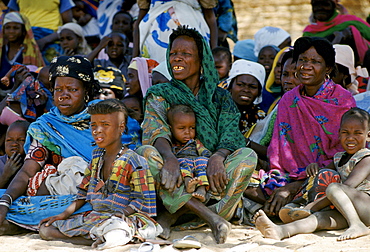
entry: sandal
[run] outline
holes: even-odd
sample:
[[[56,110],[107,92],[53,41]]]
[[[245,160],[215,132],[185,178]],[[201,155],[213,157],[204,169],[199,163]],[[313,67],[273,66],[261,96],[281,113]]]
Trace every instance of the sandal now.
[[[183,249],[188,249],[193,248],[197,249],[201,248],[201,243],[194,237],[190,235],[188,235],[181,239],[174,240],[173,246],[174,248]],[[193,240],[189,240],[189,238],[191,239]]]
[[[142,243],[139,247],[139,248],[135,249],[137,248],[132,248],[131,247],[130,252],[150,252],[159,251],[160,249],[159,244],[154,244],[150,242],[146,242]]]

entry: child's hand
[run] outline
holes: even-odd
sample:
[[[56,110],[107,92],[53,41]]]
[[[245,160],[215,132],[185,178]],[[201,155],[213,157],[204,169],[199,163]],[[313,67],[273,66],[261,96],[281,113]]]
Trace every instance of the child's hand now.
[[[3,176],[5,176],[9,178],[13,175],[21,168],[22,164],[23,164],[21,155],[18,153],[13,153],[11,157],[7,160],[4,166]]]
[[[313,163],[309,164],[306,168],[306,172],[308,177],[312,177],[317,175],[316,174],[320,171],[318,170],[320,169],[317,163]]]
[[[64,55],[68,56],[72,56],[76,54],[75,53],[73,49],[67,48],[64,50]]]
[[[111,40],[112,42],[112,38],[108,36],[104,36],[101,40],[99,44],[99,45],[101,48],[105,48],[108,44]]]
[[[40,227],[44,222],[46,227],[50,226],[52,223],[58,220],[64,220],[68,218],[69,217],[65,215],[63,211],[63,213],[53,216],[46,218],[40,221],[39,225],[39,229]]]

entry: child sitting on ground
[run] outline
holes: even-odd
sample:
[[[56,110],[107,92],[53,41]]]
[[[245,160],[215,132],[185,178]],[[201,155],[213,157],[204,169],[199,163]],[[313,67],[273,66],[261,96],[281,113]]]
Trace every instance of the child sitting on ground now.
[[[30,123],[23,120],[19,120],[14,122],[8,127],[5,138],[5,155],[0,157],[0,189],[6,189],[8,185],[11,181],[15,175],[22,166],[25,155],[24,149],[24,145],[26,137],[26,133]]]
[[[370,216],[368,207],[370,203],[370,150],[366,148],[366,143],[370,138],[370,116],[368,112],[358,108],[352,108],[343,114],[339,132],[339,136],[341,144],[345,151],[336,153],[334,157],[334,161],[325,168],[336,168],[339,173],[343,183],[331,183],[326,190],[326,196],[314,201],[308,208],[314,211],[317,211],[333,204],[337,211],[320,211],[303,219],[282,225],[274,225],[260,209],[256,216],[256,226],[266,238],[282,239],[300,233],[310,233],[318,230],[327,229],[340,229],[350,226],[343,234],[338,237],[338,241],[352,239],[369,234]],[[307,175],[312,176],[317,174],[319,170],[317,164],[312,164],[307,167]]]
[[[226,89],[227,89],[228,82],[227,84],[227,78],[229,77],[229,73],[232,65],[232,57],[231,53],[228,48],[222,47],[217,47],[211,50],[214,58],[215,66],[218,72],[220,81],[218,85],[220,87]]]
[[[126,128],[127,116],[127,111],[124,105],[116,99],[106,99],[88,107],[88,111],[91,115],[91,131],[96,143],[99,147],[93,151],[93,158],[89,167],[85,172],[84,178],[78,188],[77,198],[62,214],[43,219],[40,223],[40,235],[43,239],[50,240],[56,239],[77,244],[91,245],[93,242],[91,238],[92,230],[104,226],[103,222],[124,221],[129,228],[124,229],[119,246],[123,245],[132,239],[132,235],[136,233],[145,239],[153,239],[162,231],[160,226],[150,217],[156,216],[156,206],[154,182],[146,160],[122,144],[121,137]],[[70,217],[73,212],[81,207],[87,201],[92,205],[93,211],[80,215]],[[95,246],[107,239],[107,230],[102,230],[104,238],[98,237]],[[131,234],[127,240],[124,236],[125,232]],[[124,216],[120,219],[111,216]]]
[[[203,203],[206,199],[206,187],[209,185],[206,172],[208,159],[212,154],[209,150],[205,148],[201,142],[197,139],[195,139],[196,131],[196,120],[194,112],[189,106],[183,105],[175,105],[170,108],[167,114],[168,122],[172,133],[173,151],[179,162],[181,173],[184,179],[185,187],[187,192],[192,194],[193,197],[198,199]]]

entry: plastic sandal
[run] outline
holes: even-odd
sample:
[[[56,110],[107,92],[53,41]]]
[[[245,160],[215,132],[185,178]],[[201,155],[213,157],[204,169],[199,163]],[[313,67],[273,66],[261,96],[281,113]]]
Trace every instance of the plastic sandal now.
[[[194,237],[190,235],[188,235],[181,239],[175,240],[174,241],[173,246],[174,248],[183,249],[187,249],[194,248],[198,249],[201,248],[201,243]],[[189,238],[191,239],[193,240],[189,240]]]

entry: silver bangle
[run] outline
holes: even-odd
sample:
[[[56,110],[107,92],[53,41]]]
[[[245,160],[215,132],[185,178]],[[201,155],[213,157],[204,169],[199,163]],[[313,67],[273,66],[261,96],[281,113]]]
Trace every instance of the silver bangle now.
[[[10,205],[12,205],[13,201],[12,197],[10,197],[12,196],[6,193],[4,193],[3,196],[8,196],[8,197],[10,200]]]
[[[9,203],[0,201],[0,206],[6,206],[8,209],[10,207]]]

